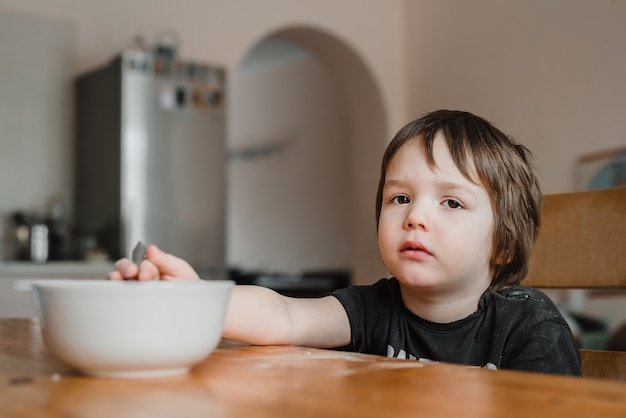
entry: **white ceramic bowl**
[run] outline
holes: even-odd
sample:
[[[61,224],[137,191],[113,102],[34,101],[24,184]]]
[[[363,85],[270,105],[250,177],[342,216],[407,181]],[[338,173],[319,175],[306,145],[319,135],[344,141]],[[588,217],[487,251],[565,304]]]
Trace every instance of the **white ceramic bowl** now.
[[[66,363],[91,376],[118,378],[142,378],[172,376],[187,373],[191,367],[209,355],[216,347],[220,340],[227,306],[234,283],[226,280],[204,281],[155,281],[151,282],[92,280],[50,280],[33,284],[33,295],[36,309],[41,323],[44,342],[48,351]]]

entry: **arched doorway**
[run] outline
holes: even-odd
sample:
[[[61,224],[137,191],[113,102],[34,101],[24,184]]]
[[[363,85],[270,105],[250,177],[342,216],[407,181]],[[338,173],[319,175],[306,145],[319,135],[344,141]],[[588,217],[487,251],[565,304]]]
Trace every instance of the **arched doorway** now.
[[[258,41],[245,56],[232,76],[229,130],[230,160],[227,241],[228,266],[247,270],[283,272],[349,269],[354,284],[373,282],[385,273],[377,251],[374,217],[374,200],[380,160],[385,144],[386,122],[382,100],[375,82],[364,62],[348,45],[329,34],[310,28],[288,28],[274,33]]]

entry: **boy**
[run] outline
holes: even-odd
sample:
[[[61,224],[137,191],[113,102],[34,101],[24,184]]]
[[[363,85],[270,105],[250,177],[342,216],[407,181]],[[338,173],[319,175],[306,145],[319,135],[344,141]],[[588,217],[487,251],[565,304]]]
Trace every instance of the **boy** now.
[[[581,374],[579,352],[568,326],[550,299],[538,290],[517,286],[527,272],[530,254],[539,226],[542,200],[538,181],[531,168],[527,149],[513,141],[485,120],[467,112],[441,110],[427,114],[403,127],[392,140],[384,154],[376,203],[379,248],[385,265],[393,277],[368,286],[355,286],[339,290],[326,297],[311,299],[290,299],[263,287],[236,286],[232,294],[224,329],[224,336],[253,344],[287,344],[329,348],[343,348],[360,352],[404,358],[458,363],[473,366],[577,375]],[[137,278],[142,281],[157,278],[167,280],[198,279],[197,273],[184,261],[150,246],[140,268],[126,259],[119,260],[109,279]]]

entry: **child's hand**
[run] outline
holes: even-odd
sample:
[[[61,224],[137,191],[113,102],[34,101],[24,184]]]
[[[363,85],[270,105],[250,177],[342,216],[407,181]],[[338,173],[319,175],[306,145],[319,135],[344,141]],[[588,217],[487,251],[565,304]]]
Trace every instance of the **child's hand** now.
[[[138,266],[126,258],[122,258],[115,263],[115,270],[107,275],[107,278],[111,280],[123,280],[136,279],[141,281],[158,280],[195,280],[200,279],[195,271],[186,261],[167,253],[163,252],[154,245],[150,245],[146,251],[146,257]]]

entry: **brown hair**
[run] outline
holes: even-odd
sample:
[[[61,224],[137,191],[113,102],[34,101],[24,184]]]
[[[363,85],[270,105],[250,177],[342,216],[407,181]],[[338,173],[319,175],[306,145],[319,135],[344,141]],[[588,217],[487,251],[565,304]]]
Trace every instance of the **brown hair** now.
[[[460,172],[471,182],[482,185],[489,194],[494,215],[494,225],[491,260],[492,286],[498,289],[519,283],[526,276],[532,248],[540,226],[542,198],[539,182],[530,163],[531,154],[526,147],[514,141],[487,121],[471,113],[459,111],[439,110],[425,115],[407,124],[397,133],[388,146],[383,157],[376,201],[376,213],[377,227],[381,209],[383,189],[387,167],[391,159],[400,148],[411,139],[421,139],[430,168],[436,165],[433,155],[433,142],[436,135],[440,132],[445,139],[452,158]],[[472,166],[475,170],[478,180],[471,177]]]

